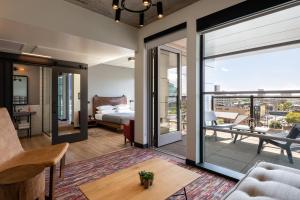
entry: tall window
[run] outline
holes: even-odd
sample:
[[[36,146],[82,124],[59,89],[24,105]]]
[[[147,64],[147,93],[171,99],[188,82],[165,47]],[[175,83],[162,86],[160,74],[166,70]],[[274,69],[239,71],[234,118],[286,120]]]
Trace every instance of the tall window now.
[[[240,172],[244,173],[258,161],[263,160],[300,169],[300,144],[297,139],[300,135],[300,87],[300,81],[299,77],[300,69],[300,6],[295,7],[280,11],[219,29],[204,34],[204,75],[205,79],[204,96],[204,108],[205,112],[203,121],[205,136],[205,152],[204,157],[205,161],[214,164]]]

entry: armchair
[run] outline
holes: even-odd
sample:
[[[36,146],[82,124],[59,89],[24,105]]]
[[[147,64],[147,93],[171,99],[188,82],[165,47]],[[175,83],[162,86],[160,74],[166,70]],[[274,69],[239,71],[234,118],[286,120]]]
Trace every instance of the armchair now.
[[[9,115],[5,108],[0,108],[0,150],[1,154],[0,159],[0,197],[8,197],[4,195],[21,193],[24,194],[28,194],[32,193],[32,196],[23,199],[33,199],[40,198],[41,194],[40,194],[44,189],[43,185],[45,180],[43,172],[45,168],[50,167],[49,194],[49,199],[54,199],[55,175],[55,170],[56,166],[60,161],[60,177],[63,177],[63,169],[65,162],[65,154],[69,145],[68,143],[65,143],[27,151],[23,149],[17,135],[16,131]],[[16,187],[16,185],[21,185],[20,187]]]
[[[131,145],[132,146],[133,146],[134,140],[134,120],[130,120],[129,123],[130,124],[124,124],[123,132],[124,134],[125,144],[127,143],[127,139],[128,139]]]

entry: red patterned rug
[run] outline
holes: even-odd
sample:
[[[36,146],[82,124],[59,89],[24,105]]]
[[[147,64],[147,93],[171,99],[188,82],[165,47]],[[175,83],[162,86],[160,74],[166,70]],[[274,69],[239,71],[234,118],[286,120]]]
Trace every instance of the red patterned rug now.
[[[188,199],[200,200],[216,200],[221,199],[221,197],[235,185],[235,182],[231,181],[219,176],[207,172],[202,170],[185,165],[182,160],[171,157],[153,150],[133,148],[127,148],[129,149],[122,150],[95,158],[66,165],[65,170],[65,178],[62,180],[58,179],[56,187],[56,199],[61,200],[84,200],[86,199],[79,189],[79,186],[85,183],[93,181],[113,173],[121,169],[129,167],[138,163],[152,158],[159,157],[181,166],[187,168],[200,174],[200,178],[190,184],[186,187]],[[170,197],[169,200],[178,199],[184,199],[183,195],[176,197]],[[178,192],[182,194],[182,191]]]

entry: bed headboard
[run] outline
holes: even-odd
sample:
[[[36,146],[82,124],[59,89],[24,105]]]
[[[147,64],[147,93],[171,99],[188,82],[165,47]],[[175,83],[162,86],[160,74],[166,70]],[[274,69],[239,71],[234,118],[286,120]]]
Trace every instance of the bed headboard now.
[[[97,95],[96,94],[93,98],[93,115],[95,115],[97,110],[96,107],[106,105],[114,105],[112,106],[123,104],[127,104],[127,97],[125,95],[118,97],[101,97]]]

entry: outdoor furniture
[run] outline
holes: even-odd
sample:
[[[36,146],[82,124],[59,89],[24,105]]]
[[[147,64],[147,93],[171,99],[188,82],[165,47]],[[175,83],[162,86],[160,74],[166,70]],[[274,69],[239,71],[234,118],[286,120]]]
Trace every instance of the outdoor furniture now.
[[[267,127],[255,127],[252,131],[252,132],[255,132],[259,134],[266,134],[269,130],[269,128]],[[249,126],[245,125],[236,125],[238,126],[234,126],[233,129],[240,131],[251,131],[250,126],[249,128]],[[236,134],[234,139],[234,143],[235,143],[239,134]],[[242,140],[242,135],[241,138]]]
[[[283,166],[265,162],[260,162],[250,169],[243,179],[239,181],[240,182],[221,199],[226,200],[280,200],[298,200],[300,196],[300,191],[299,187],[300,183],[300,170]]]
[[[259,144],[257,152],[259,155],[263,147],[263,143],[266,142],[276,146],[280,147],[282,152],[283,152],[284,149],[286,152],[290,163],[293,164],[293,161],[291,149],[290,147],[291,147],[292,142],[286,141],[281,141],[270,139],[259,138]],[[287,133],[282,133],[281,136],[287,138],[292,139],[296,139],[299,135],[300,137],[300,124],[295,124],[287,135]]]
[[[180,190],[185,188],[189,184],[200,177],[200,175],[190,170],[184,168],[165,160],[159,158],[155,158],[137,164],[125,169],[119,171],[95,181],[81,185],[80,189],[88,200],[94,200],[98,199],[113,200],[120,199],[125,200],[141,200],[166,199]],[[143,170],[154,172],[154,182],[150,189],[145,189],[140,184],[139,176],[138,172]]]
[[[1,154],[0,159],[0,172],[1,180],[11,180],[16,179],[16,183],[32,184],[28,187],[23,187],[25,193],[32,193],[37,190],[38,186],[42,188],[43,185],[39,184],[39,181],[42,176],[42,172],[45,168],[50,167],[49,190],[49,199],[54,199],[55,177],[55,170],[56,165],[60,162],[60,177],[63,177],[63,169],[65,162],[65,154],[67,150],[69,144],[65,143],[57,145],[48,146],[43,148],[26,151],[22,148],[21,144],[17,136],[17,133],[11,119],[9,114],[6,108],[0,108],[0,150]],[[38,176],[37,181],[32,177],[36,175]],[[2,188],[1,188],[1,192],[9,192]],[[13,179],[9,177],[13,175]],[[28,177],[29,174],[33,175]],[[29,181],[32,180],[33,182]],[[9,188],[6,189],[10,190]]]
[[[128,139],[131,145],[132,146],[133,146],[134,140],[134,120],[130,120],[129,123],[130,124],[124,124],[123,130],[124,136],[125,145],[127,143],[127,139]]]
[[[235,126],[239,124],[248,118],[248,116],[244,115],[238,115],[234,122],[233,123],[229,123],[219,124],[217,122],[217,117],[214,111],[209,111],[205,113],[205,121],[207,122],[211,122],[211,125],[209,127],[213,128],[226,129],[231,129]],[[217,131],[214,131],[215,140],[217,140]],[[233,135],[231,132],[231,136],[233,137]]]

